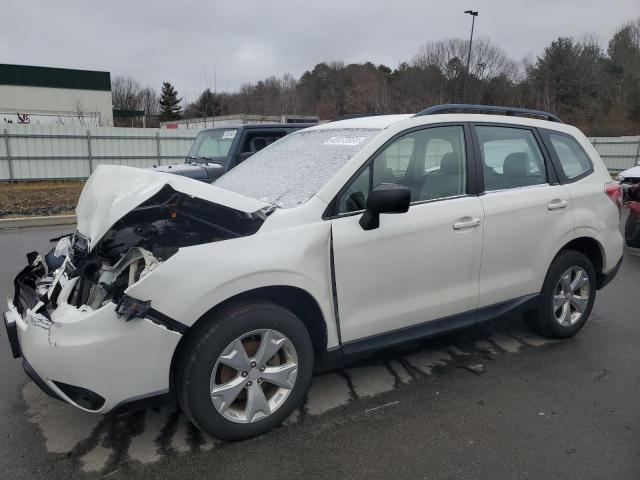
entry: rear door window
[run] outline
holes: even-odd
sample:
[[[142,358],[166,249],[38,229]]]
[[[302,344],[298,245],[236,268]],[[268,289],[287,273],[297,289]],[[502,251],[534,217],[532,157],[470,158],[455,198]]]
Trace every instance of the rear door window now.
[[[496,126],[475,126],[482,157],[485,191],[492,191],[543,184],[547,182],[543,155],[532,131],[528,129]]]

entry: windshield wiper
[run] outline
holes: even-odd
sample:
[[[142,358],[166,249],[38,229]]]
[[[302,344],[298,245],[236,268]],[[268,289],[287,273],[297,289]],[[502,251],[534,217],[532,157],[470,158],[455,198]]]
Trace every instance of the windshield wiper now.
[[[190,155],[186,156],[187,163],[205,163],[213,161],[212,158],[204,156],[195,157]]]

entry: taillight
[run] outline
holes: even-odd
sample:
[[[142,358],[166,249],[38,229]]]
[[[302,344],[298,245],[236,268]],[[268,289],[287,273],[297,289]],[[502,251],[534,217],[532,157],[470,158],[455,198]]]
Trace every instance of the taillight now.
[[[621,185],[617,182],[610,182],[605,184],[605,192],[607,195],[614,203],[618,209],[620,218],[622,214],[623,204],[623,191]]]

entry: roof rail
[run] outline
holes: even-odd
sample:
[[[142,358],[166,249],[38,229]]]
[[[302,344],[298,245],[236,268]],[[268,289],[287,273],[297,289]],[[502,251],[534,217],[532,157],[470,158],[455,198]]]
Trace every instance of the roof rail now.
[[[420,116],[455,112],[460,111],[488,112],[501,114],[509,116],[533,116],[554,122],[563,123],[560,118],[553,114],[548,112],[533,109],[475,104],[444,104],[434,106],[418,112],[415,116]]]

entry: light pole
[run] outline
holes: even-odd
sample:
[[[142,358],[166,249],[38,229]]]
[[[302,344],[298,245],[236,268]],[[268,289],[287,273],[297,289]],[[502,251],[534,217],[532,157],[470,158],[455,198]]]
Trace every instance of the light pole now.
[[[484,75],[484,71],[486,67],[486,63],[480,62],[477,65],[480,71],[479,77],[482,81],[482,79]]]
[[[481,62],[477,64],[479,71],[478,79],[480,80],[479,84],[480,88],[479,94],[480,92],[479,98],[482,99],[484,94],[484,72],[486,67],[486,63]]]
[[[467,102],[467,87],[469,75],[469,69],[471,52],[473,37],[475,19],[478,15],[478,11],[468,10],[463,13],[472,15],[472,23],[470,40],[469,44],[468,55],[466,65],[466,71],[464,84],[463,91],[463,102]]]

